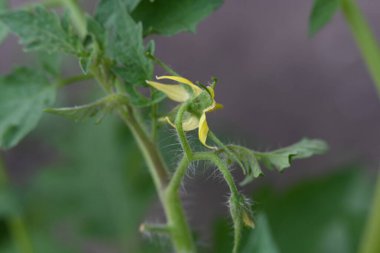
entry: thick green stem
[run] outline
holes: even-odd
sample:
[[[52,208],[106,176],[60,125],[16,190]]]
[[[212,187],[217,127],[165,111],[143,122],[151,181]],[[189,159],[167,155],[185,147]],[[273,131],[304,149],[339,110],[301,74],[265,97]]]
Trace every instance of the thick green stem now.
[[[361,11],[355,0],[342,0],[342,8],[344,16],[346,20],[360,50],[363,58],[367,65],[369,71],[376,85],[377,90],[380,97],[380,49],[375,37],[369,25]]]
[[[33,247],[28,234],[26,227],[23,220],[21,216],[16,214],[12,214],[6,217],[6,222],[9,229],[11,233],[14,243],[16,247],[20,253],[33,253]],[[7,175],[5,166],[0,153],[0,190],[4,189],[9,188]]]
[[[145,130],[141,125],[135,115],[135,111],[131,108],[127,109],[122,108],[120,111],[120,116],[123,120],[128,126],[131,130],[141,151],[151,173],[153,177],[154,182],[160,196],[162,198],[162,193],[166,187],[169,181],[169,176],[167,172],[166,166],[156,146],[153,142],[148,136]]]
[[[119,108],[119,113],[120,117],[131,130],[134,137],[139,147],[148,166],[157,190],[159,196],[164,208],[168,224],[173,245],[177,253],[195,253],[196,251],[189,226],[188,226],[179,195],[178,190],[166,191],[169,181],[169,176],[163,159],[157,147],[154,142],[149,136],[136,115],[135,109],[127,105]],[[118,81],[110,80],[108,76],[109,72],[105,64],[100,66],[94,66],[91,71],[94,77],[108,94],[113,93],[115,86],[118,90]],[[86,35],[86,22],[82,11],[74,0],[62,0],[70,10],[72,14],[73,21],[82,37]],[[179,167],[180,171],[185,170],[180,163]]]
[[[372,206],[362,239],[359,250],[360,253],[376,253],[380,252],[380,242],[379,238],[380,234],[380,171],[377,179],[377,183],[373,197],[373,202]]]

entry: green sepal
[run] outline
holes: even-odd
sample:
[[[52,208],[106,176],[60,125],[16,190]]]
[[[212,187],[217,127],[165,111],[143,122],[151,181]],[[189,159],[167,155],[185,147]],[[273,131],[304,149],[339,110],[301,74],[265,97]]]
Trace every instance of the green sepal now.
[[[44,111],[46,112],[62,116],[73,120],[77,122],[86,120],[90,118],[95,118],[97,123],[101,122],[105,116],[112,112],[121,105],[128,103],[128,98],[121,94],[113,94],[107,96],[92,103],[80,106],[60,108],[49,108]]]

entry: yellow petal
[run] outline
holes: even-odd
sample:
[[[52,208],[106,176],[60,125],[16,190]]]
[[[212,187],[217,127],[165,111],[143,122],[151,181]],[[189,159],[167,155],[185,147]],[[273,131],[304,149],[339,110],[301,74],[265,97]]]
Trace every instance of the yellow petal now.
[[[199,122],[199,126],[198,133],[200,142],[206,147],[211,149],[215,149],[215,147],[208,146],[206,143],[207,137],[209,130],[209,128],[206,120],[206,116],[205,111],[200,118]]]
[[[177,76],[157,76],[156,78],[159,80],[163,79],[167,79],[179,82],[180,83],[185,84],[191,87],[195,94],[198,95],[202,92],[202,89],[194,84],[194,83],[187,79],[183,77]]]
[[[176,85],[162,84],[157,82],[151,81],[146,81],[146,83],[165,94],[171,99],[177,102],[184,102],[186,101],[190,98],[190,94],[189,93],[184,87],[180,85]]]
[[[192,115],[183,121],[182,125],[183,127],[183,131],[191,131],[197,129],[199,125],[199,119],[195,116]],[[168,116],[167,116],[162,119],[162,120],[167,122],[168,123],[173,127],[176,128],[176,125],[171,120]]]
[[[185,131],[191,131],[197,129],[199,125],[199,121],[201,121],[195,116],[193,115],[189,117],[185,120],[184,120],[182,124],[184,132]]]

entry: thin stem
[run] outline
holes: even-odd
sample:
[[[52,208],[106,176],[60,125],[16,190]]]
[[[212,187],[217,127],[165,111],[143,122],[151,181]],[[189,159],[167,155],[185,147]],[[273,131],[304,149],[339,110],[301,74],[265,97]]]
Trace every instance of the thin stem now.
[[[157,138],[157,130],[158,126],[157,117],[157,113],[158,107],[156,103],[151,106],[151,137],[154,142]],[[153,91],[151,87],[151,94],[153,94]]]
[[[370,27],[359,7],[355,1],[356,0],[342,0],[342,6],[343,14],[361,52],[363,58],[367,65],[369,71],[375,83],[377,90],[379,97],[380,95],[380,49],[373,32],[372,32]]]
[[[197,152],[199,153],[194,153],[194,160],[209,161],[210,161],[219,169],[223,176],[231,192],[231,194],[238,196],[239,192],[232,175],[228,168],[225,164],[215,153],[209,152]]]
[[[31,242],[27,231],[26,226],[21,216],[16,214],[10,214],[6,219],[7,226],[8,226],[12,236],[14,242],[16,247],[22,253],[33,253],[33,247]],[[5,165],[0,153],[0,188],[9,188]]]
[[[182,105],[181,105],[177,113],[175,121],[175,124],[177,132],[182,148],[184,151],[188,159],[191,160],[193,155],[192,150],[189,144],[185,133],[183,129],[183,117],[188,107],[189,106],[185,103]]]
[[[165,63],[155,56],[153,55],[149,52],[147,52],[147,57],[151,59],[153,62],[157,64],[170,74],[176,76],[181,76],[176,72],[170,67]]]
[[[237,253],[239,249],[242,233],[242,226],[243,228],[241,217],[239,200],[240,196],[239,192],[232,175],[225,164],[215,153],[207,152],[194,153],[194,160],[200,160],[209,161],[213,162],[222,174],[230,190],[231,194],[230,201],[230,205],[234,205],[234,209],[230,207],[231,216],[233,220],[234,226],[234,238],[233,253]]]
[[[178,191],[184,177],[187,169],[189,165],[189,161],[187,157],[183,156],[179,163],[175,172],[171,179],[170,183],[167,188],[166,191],[169,192],[176,192]]]
[[[376,253],[380,252],[380,243],[379,239],[380,231],[380,171],[378,174],[376,186],[373,198],[372,208],[368,219],[361,242],[359,250],[360,253]]]
[[[232,157],[239,166],[244,170],[245,168],[238,157],[237,157],[235,153],[232,152],[228,146],[227,146],[221,141],[219,139],[212,131],[209,131],[208,135],[213,142],[220,148],[225,152],[231,157]]]
[[[79,82],[93,79],[95,77],[91,75],[76,75],[78,76],[73,76],[59,81],[58,84],[58,88],[63,87]]]
[[[157,224],[149,224],[145,223],[140,226],[140,232],[143,233],[149,233],[161,235],[170,235],[170,229],[167,225]]]
[[[61,0],[62,4],[67,7],[71,14],[71,17],[76,26],[78,32],[80,37],[83,38],[86,36],[87,32],[87,23],[82,10],[81,8],[78,8],[78,5],[77,0]]]

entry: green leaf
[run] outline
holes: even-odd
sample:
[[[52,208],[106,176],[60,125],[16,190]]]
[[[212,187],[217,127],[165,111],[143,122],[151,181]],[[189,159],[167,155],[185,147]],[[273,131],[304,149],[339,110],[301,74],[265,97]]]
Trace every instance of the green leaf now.
[[[95,14],[95,19],[101,23],[102,24],[106,24],[109,19],[113,17],[114,12],[115,8],[114,0],[100,0],[97,6]],[[129,13],[130,13],[134,10],[141,0],[121,0],[121,4],[123,8],[124,9]]]
[[[11,190],[6,187],[2,186],[1,188],[0,186],[0,218],[6,218],[11,216],[20,214],[20,207],[18,203],[18,201],[15,195]]]
[[[309,20],[309,35],[312,36],[314,35],[322,29],[332,18],[335,15],[339,8],[341,4],[341,0],[314,0],[314,2]]]
[[[290,167],[293,160],[308,158],[314,155],[324,154],[328,148],[327,144],[323,141],[319,140],[304,139],[290,146],[269,152],[257,152],[241,146],[235,145],[231,145],[227,146],[229,152],[223,151],[227,157],[231,162],[237,162],[242,168],[243,172],[246,176],[242,183],[243,186],[263,174],[260,164],[265,165],[269,169],[275,169],[281,172]],[[231,151],[233,155],[229,155]]]
[[[363,167],[349,168],[345,167],[330,175],[326,175],[321,178],[317,178],[306,180],[286,191],[280,191],[267,188],[255,193],[254,199],[259,203],[258,207],[267,215],[269,223],[271,226],[272,234],[282,252],[303,253],[353,253],[357,252],[358,246],[365,223],[371,201],[371,197],[373,192],[373,183]]]
[[[142,33],[142,26],[134,21],[124,8],[120,0],[113,0],[115,11],[115,17],[110,24],[110,28],[107,28],[108,36],[107,48],[109,56],[116,61],[116,66],[113,67],[113,71],[118,75],[129,85],[133,85],[148,86],[144,81],[152,79],[153,71],[153,62],[147,58]]]
[[[8,31],[7,27],[0,21],[0,43],[7,37]],[[1,14],[6,11],[7,7],[7,0],[0,0],[0,14]]]
[[[240,253],[280,253],[280,252],[271,234],[270,227],[268,223],[267,218],[264,214],[260,214],[256,219],[257,225],[255,229],[251,231],[250,235],[248,237],[247,242],[243,249]]]
[[[319,140],[302,139],[301,141],[290,146],[273,151],[269,152],[255,152],[256,157],[270,169],[275,169],[281,172],[286,169],[290,167],[293,160],[297,159],[301,159],[308,158],[314,155],[318,155],[322,154],[326,152],[328,148],[326,142]]]
[[[36,176],[27,192],[28,198],[28,210],[33,222],[32,227],[45,231],[50,231],[57,228],[57,222],[63,221],[68,222],[68,233],[75,235],[75,241],[69,246],[78,247],[80,253],[83,249],[82,242],[96,242],[100,245],[105,242],[118,252],[143,252],[138,250],[143,244],[138,228],[143,221],[154,197],[154,186],[149,173],[144,167],[144,161],[128,129],[118,120],[109,119],[100,125],[94,126],[90,122],[79,124],[68,124],[64,121],[60,123],[53,135],[57,142],[51,145],[57,146],[61,159],[51,167],[41,170]],[[150,245],[152,241],[143,243]],[[46,137],[46,131],[41,133]],[[46,128],[51,129],[50,123]],[[145,252],[158,252],[150,250]],[[81,245],[74,243],[79,241]],[[53,138],[48,138],[51,142]]]
[[[119,106],[129,101],[126,96],[119,94],[113,94],[86,105],[72,107],[62,108],[49,108],[44,111],[47,112],[59,115],[71,119],[75,121],[81,121],[85,120],[89,118],[96,118],[96,123],[100,123],[105,116],[110,113]]]
[[[40,50],[50,52],[50,53],[59,51],[77,55],[81,54],[81,45],[79,37],[73,32],[74,30],[70,24],[67,14],[62,20],[55,12],[50,11],[43,7],[37,7],[32,10],[19,10],[10,12],[0,15],[0,20],[6,24],[12,32],[16,33],[20,38],[21,43],[24,44],[26,50]]]
[[[106,39],[105,34],[106,33],[104,27],[96,20],[88,15],[87,20],[87,34],[83,42],[83,47],[84,49],[82,54],[79,59],[80,66],[84,74],[88,74],[92,66],[98,63],[100,58],[103,56],[105,44]]]
[[[14,146],[33,129],[35,128],[42,115],[43,109],[52,104],[55,98],[55,87],[49,84],[49,81],[42,75],[36,71],[24,68],[21,68],[6,76],[0,78],[0,148],[10,148]]]
[[[143,23],[144,31],[144,35],[154,34],[171,35],[181,32],[189,31],[194,32],[198,23],[200,22],[223,4],[223,0],[184,0],[180,1],[176,0],[157,0],[153,1],[149,0],[142,0],[141,2],[133,12],[132,16],[136,21],[140,21]]]

